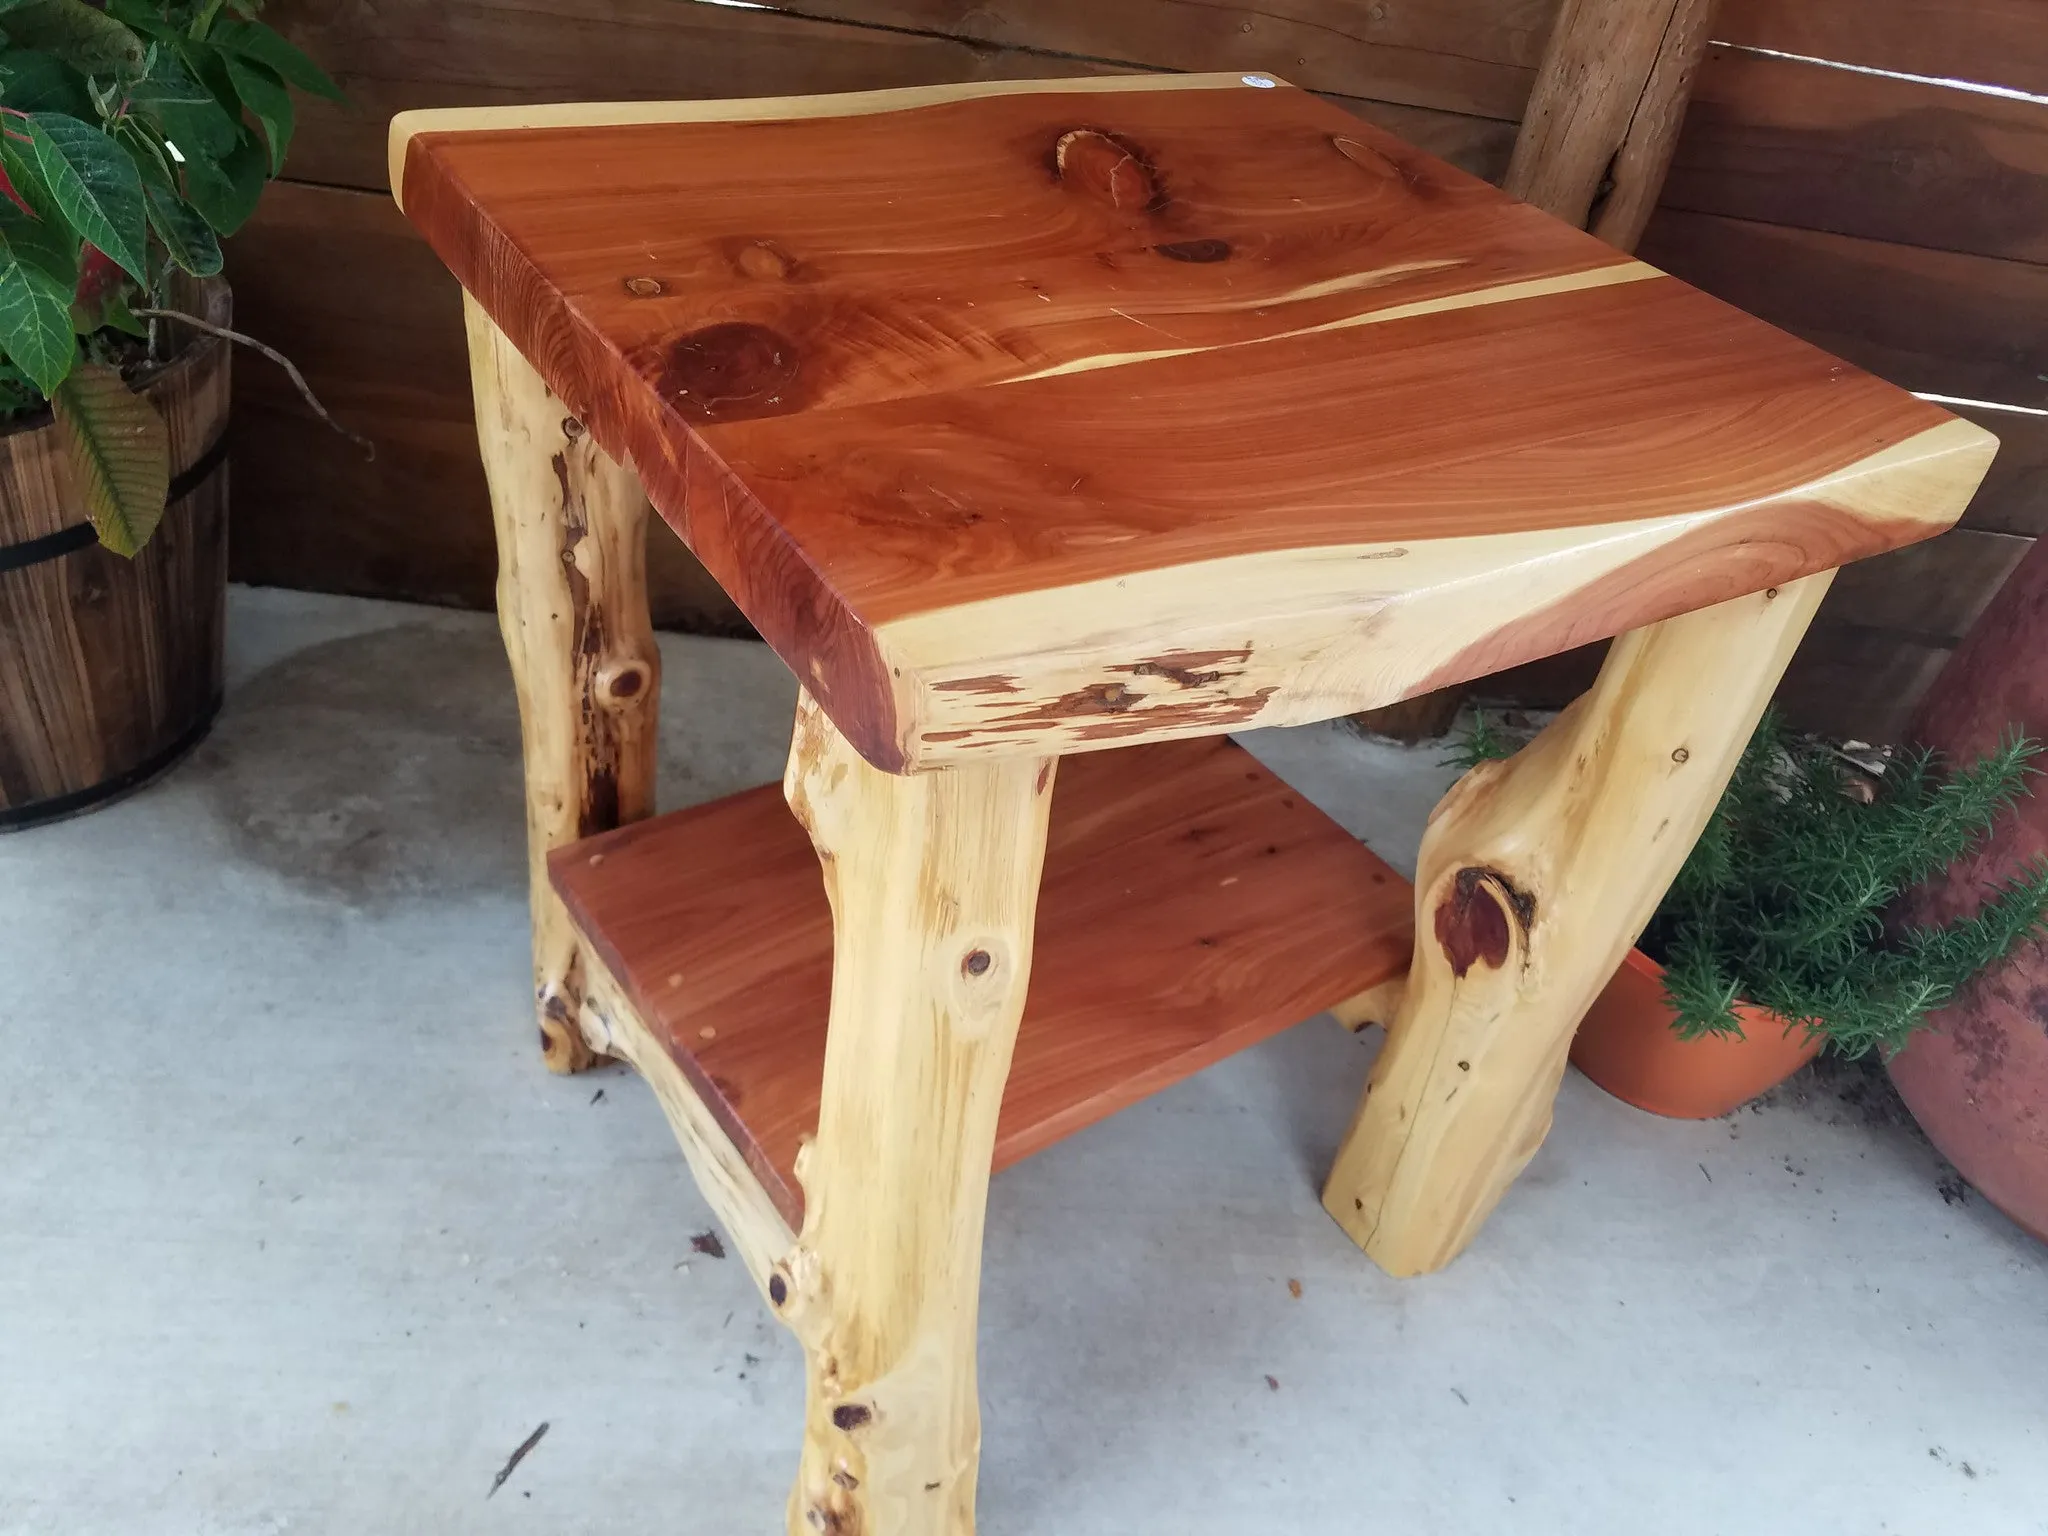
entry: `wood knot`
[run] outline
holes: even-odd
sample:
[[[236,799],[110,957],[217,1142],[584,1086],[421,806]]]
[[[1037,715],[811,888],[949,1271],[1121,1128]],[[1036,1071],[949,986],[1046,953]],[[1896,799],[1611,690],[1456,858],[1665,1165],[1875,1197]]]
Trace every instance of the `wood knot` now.
[[[648,690],[652,670],[638,659],[613,663],[601,669],[595,682],[599,697],[608,704],[623,704],[637,699]]]
[[[1689,750],[1682,746],[1671,752],[1671,759],[1674,763],[1683,764],[1689,761]]]
[[[794,343],[769,327],[755,323],[734,321],[715,324],[686,334],[670,344],[660,370],[657,386],[668,401],[691,414],[710,419],[754,414],[780,403],[785,389],[797,378],[800,357]]]
[[[586,429],[584,424],[575,416],[565,416],[560,423],[560,429],[564,437],[571,442],[579,440],[585,435]]]
[[[787,1304],[789,1293],[788,1283],[783,1275],[776,1273],[769,1277],[767,1291],[772,1304],[779,1308]]]
[[[1184,689],[1202,688],[1217,682],[1222,675],[1219,670],[1203,670],[1191,665],[1176,665],[1166,661],[1148,661],[1131,666],[1132,675],[1157,677],[1167,680]]]
[[[1228,260],[1232,254],[1232,248],[1226,240],[1209,238],[1156,244],[1150,248],[1154,253],[1172,260],[1194,264],[1213,264]]]
[[[1358,139],[1336,134],[1330,141],[1332,147],[1344,158],[1363,169],[1384,180],[1398,183],[1409,192],[1424,195],[1434,192],[1435,188],[1416,167]]]
[[[1535,899],[1520,891],[1498,871],[1482,867],[1460,869],[1450,891],[1435,911],[1434,934],[1456,977],[1462,979],[1475,964],[1482,963],[1495,970],[1506,963],[1517,926],[1525,937],[1535,915]]]
[[[1120,682],[1089,684],[1075,693],[1063,697],[1060,702],[1062,707],[1077,713],[1100,713],[1121,714],[1142,703],[1143,695],[1132,690]]]
[[[992,958],[986,950],[976,948],[966,956],[962,965],[963,972],[972,977],[978,977],[987,973],[993,963]]]
[[[658,279],[650,276],[634,276],[624,280],[623,286],[628,293],[636,297],[653,297],[662,294],[665,290],[664,284]]]
[[[800,264],[797,259],[772,241],[757,239],[740,243],[730,250],[729,260],[738,275],[757,281],[786,282],[798,277]]]
[[[868,1424],[872,1418],[872,1412],[867,1406],[860,1404],[842,1404],[832,1410],[832,1421],[835,1427],[843,1432],[851,1432]]]
[[[1075,128],[1062,133],[1055,143],[1052,156],[1053,179],[1063,186],[1118,211],[1157,213],[1166,206],[1168,199],[1156,170],[1140,147],[1118,135],[1094,128]]]

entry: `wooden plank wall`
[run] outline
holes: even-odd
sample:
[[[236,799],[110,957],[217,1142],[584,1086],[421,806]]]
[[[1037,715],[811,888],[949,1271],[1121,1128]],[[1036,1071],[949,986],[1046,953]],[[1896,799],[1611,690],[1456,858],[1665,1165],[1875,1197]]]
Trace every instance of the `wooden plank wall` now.
[[[1645,258],[1908,388],[1984,403],[1961,410],[2003,438],[1999,462],[1959,530],[1930,543],[1843,573],[1786,687],[1786,703],[1805,721],[1881,739],[1894,730],[2033,538],[2048,529],[2048,414],[2024,414],[2048,408],[2048,10],[2036,0],[1724,0],[1716,47],[1702,69],[1661,209],[1641,248]],[[2032,93],[2032,100],[1831,67],[1810,59]]]
[[[1286,76],[1485,176],[1499,177],[1559,0],[797,0],[785,9],[743,9],[688,0],[273,0],[267,13],[338,76],[353,104],[307,107],[289,171],[229,253],[241,323],[296,357],[330,407],[380,444],[373,463],[318,426],[278,375],[253,360],[238,368],[234,572],[242,580],[476,606],[490,602],[495,556],[471,428],[457,291],[389,202],[382,143],[389,114],[404,107],[584,98],[730,97],[1139,69],[1266,69]],[[2048,43],[2037,0],[1725,0],[1720,46],[1706,64],[1665,203],[1643,248],[1647,258],[1911,387],[2004,404],[2047,404],[2048,106],[1768,58],[1757,48],[2048,92]],[[1845,576],[1788,688],[1803,718],[1839,730],[1883,735],[2048,517],[2048,418],[1980,413],[2009,446],[1968,531]],[[736,629],[739,618],[671,538],[651,544],[658,623]],[[1568,665],[1520,680],[1527,698],[1559,690]]]

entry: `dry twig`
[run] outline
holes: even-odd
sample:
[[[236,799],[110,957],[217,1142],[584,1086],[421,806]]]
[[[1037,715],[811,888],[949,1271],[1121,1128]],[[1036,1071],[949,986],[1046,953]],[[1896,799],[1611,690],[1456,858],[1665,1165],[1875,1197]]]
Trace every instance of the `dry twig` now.
[[[205,320],[182,311],[160,308],[136,308],[130,312],[140,318],[171,320],[188,325],[200,331],[255,350],[284,369],[308,405],[326,425],[361,448],[366,459],[375,459],[375,443],[341,424],[323,406],[297,367],[287,356],[252,336]]]

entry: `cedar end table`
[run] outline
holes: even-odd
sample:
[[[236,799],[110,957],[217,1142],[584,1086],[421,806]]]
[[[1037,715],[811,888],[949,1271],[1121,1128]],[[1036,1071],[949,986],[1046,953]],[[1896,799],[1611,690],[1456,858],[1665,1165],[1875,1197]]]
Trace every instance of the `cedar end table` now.
[[[1342,1227],[1391,1273],[1434,1270],[1463,1248],[1545,1136],[1572,1033],[1689,850],[1837,566],[1939,532],[1959,515],[1997,447],[1990,435],[1767,326],[1266,75],[986,83],[829,97],[412,112],[392,125],[393,180],[405,210],[465,288],[480,438],[498,526],[500,618],[521,700],[540,1028],[552,1067],[622,1056],[653,1084],[703,1191],[808,1360],[808,1409],[790,1532],[967,1536],[977,1468],[976,1316],[986,1183],[998,1167],[1320,1010],[1399,1009],[1323,1198]],[[1234,728],[1319,721],[1618,634],[1597,684],[1516,758],[1466,775],[1432,817],[1414,890],[1225,737]],[[785,783],[652,819],[658,672],[642,563],[650,501],[803,683]]]

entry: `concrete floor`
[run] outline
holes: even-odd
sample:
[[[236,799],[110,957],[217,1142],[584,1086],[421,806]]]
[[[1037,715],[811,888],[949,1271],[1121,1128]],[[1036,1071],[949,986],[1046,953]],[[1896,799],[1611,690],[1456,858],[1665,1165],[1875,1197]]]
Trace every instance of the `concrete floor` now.
[[[801,1398],[801,1361],[736,1266],[692,1251],[708,1220],[649,1092],[618,1069],[564,1081],[539,1069],[528,1023],[516,730],[506,673],[487,617],[242,590],[231,599],[232,692],[215,736],[167,780],[108,812],[0,841],[0,965],[8,999],[0,1093],[0,1531],[48,1536],[532,1531],[727,1536],[779,1530]],[[1319,1019],[1063,1144],[995,1181],[983,1318],[988,1536],[1552,1533],[2048,1533],[2048,1254],[1957,1184],[1866,1077],[1808,1078],[1722,1123],[1659,1122],[1571,1077],[1549,1143],[1472,1250],[1442,1276],[1397,1284],[1365,1261],[1317,1207],[1316,1187],[1374,1050]],[[766,650],[737,643],[666,639],[668,805],[777,776],[792,686]],[[1391,858],[1406,861],[1444,771],[1330,727],[1253,739],[1254,748]],[[493,1498],[492,1475],[542,1421],[551,1429]]]

